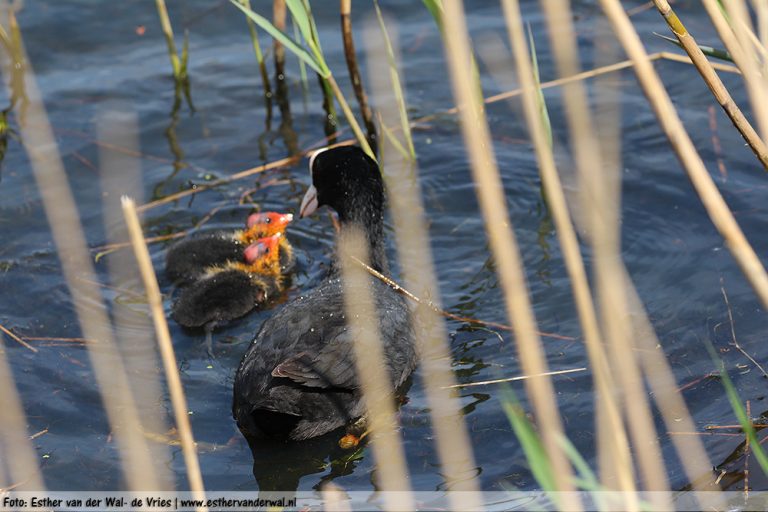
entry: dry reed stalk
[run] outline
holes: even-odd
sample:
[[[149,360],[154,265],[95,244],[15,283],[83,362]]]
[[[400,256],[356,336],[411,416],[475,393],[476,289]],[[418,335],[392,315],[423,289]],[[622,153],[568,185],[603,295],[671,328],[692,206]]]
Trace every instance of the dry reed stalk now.
[[[125,304],[115,301],[112,305],[112,316],[115,334],[142,425],[145,432],[158,433],[167,431],[165,408],[161,400],[162,392],[156,369],[158,361],[149,319],[143,314],[139,315]],[[102,218],[108,242],[117,243],[129,238],[123,221],[119,199],[122,194],[131,194],[139,197],[143,194],[141,168],[137,157],[102,149],[98,152],[102,194]],[[110,104],[103,109],[97,118],[97,138],[111,144],[137,150],[139,145],[138,136],[139,132],[137,115],[118,104]],[[143,294],[131,290],[138,272],[135,261],[128,252],[117,254],[107,261],[111,287],[121,293],[132,293],[143,299]],[[152,443],[147,446],[151,452],[158,485],[157,490],[172,490],[175,485],[167,464],[171,457],[167,445]],[[95,282],[99,287],[103,283]]]
[[[757,15],[759,41],[763,48],[768,48],[768,0],[752,0],[752,5]]]
[[[354,92],[359,104],[363,120],[367,133],[369,145],[375,146],[376,131],[371,110],[362,83],[360,75],[352,32],[351,13],[352,0],[340,0],[340,10],[342,37],[344,48],[344,52]]]
[[[768,112],[764,107],[768,102],[768,92],[759,73],[754,56],[747,48],[748,41],[742,30],[733,30],[720,8],[717,0],[701,0],[717,32],[743,76],[752,107],[752,111],[757,120],[761,137],[765,142],[768,131]]]
[[[743,114],[732,98],[722,82],[691,34],[686,29],[666,0],[654,0],[656,6],[685,51],[689,56],[717,101],[760,161],[765,169],[768,170],[768,148]]]
[[[188,413],[187,405],[162,304],[162,299],[147,246],[144,242],[142,231],[135,204],[130,198],[123,196],[122,201],[123,213],[146,292],[153,320],[166,376],[175,419],[181,442],[183,456],[185,461],[190,489],[197,500],[205,500],[204,487]],[[204,506],[197,510],[207,510]]]
[[[524,374],[542,374],[548,371],[546,359],[539,337],[535,334],[536,324],[529,300],[523,269],[514,235],[508,224],[509,215],[498,170],[494,158],[487,121],[481,110],[482,100],[472,78],[467,72],[472,62],[468,35],[462,1],[457,0],[443,3],[445,32],[451,36],[444,38],[446,58],[448,62],[455,99],[459,106],[462,130],[478,192],[478,197],[506,302],[507,312],[515,328],[517,348]],[[556,401],[556,395],[550,379],[545,376],[526,380],[526,388],[531,399],[537,423],[543,427],[540,432],[552,469],[556,489],[560,491],[574,491],[572,469],[562,449],[563,428]],[[559,504],[563,509],[581,510],[580,498],[573,493],[563,493]]]
[[[402,131],[398,131],[391,137],[381,137],[379,141],[382,174],[386,183],[398,249],[398,256],[405,284],[408,288],[429,299],[428,303],[410,295],[417,304],[412,310],[412,318],[416,332],[422,380],[429,407],[437,450],[441,465],[440,472],[446,482],[446,488],[452,491],[449,495],[451,508],[457,510],[474,510],[482,508],[473,451],[459,402],[448,388],[456,383],[450,365],[451,355],[445,323],[436,311],[440,309],[440,294],[433,262],[417,169],[414,162],[407,159],[404,153],[395,149],[395,141],[404,147],[408,144]],[[401,114],[393,90],[394,74],[378,72],[370,69],[369,81],[382,125],[397,126],[401,120]],[[378,22],[372,15],[364,31],[368,62],[384,62],[388,57],[383,33],[377,28]],[[398,55],[396,27],[391,25],[393,36],[390,41],[394,55]]]
[[[602,343],[602,339],[577,236],[569,214],[566,199],[538,104],[535,80],[528,47],[524,36],[519,4],[516,0],[504,0],[502,3],[517,70],[517,75],[523,91],[523,105],[526,120],[535,149],[548,206],[553,218],[568,274],[572,284],[574,297],[592,369],[597,392],[596,403],[603,416],[598,415],[598,422],[605,421],[606,428],[598,443],[599,452],[612,460],[617,476],[618,489],[627,493],[625,505],[630,509],[637,509],[632,459],[619,407],[615,399],[615,384]]]
[[[22,482],[17,488],[24,491],[32,491],[45,492],[45,486],[37,460],[37,455],[28,434],[25,413],[14,382],[11,368],[6,357],[7,351],[4,343],[2,334],[0,334],[0,402],[4,411],[0,415],[0,479],[0,490],[8,488],[15,483]]]
[[[580,81],[629,68],[634,65],[630,59],[567,76],[544,82],[540,84],[541,89],[546,89],[563,85],[573,82]],[[662,60],[668,60],[688,64],[692,64],[690,58],[677,54],[666,52],[659,52],[649,55],[649,60],[653,61]],[[484,98],[484,103],[489,104],[521,95],[523,90],[518,88]],[[717,70],[741,74],[738,68],[730,65],[712,62],[710,65]],[[434,118],[437,114],[430,114],[413,120],[411,124],[417,124]],[[454,114],[458,112],[458,107],[453,107],[440,113],[443,114]]]
[[[584,84],[580,82],[572,82],[562,87],[568,126],[578,174],[582,209],[585,215],[594,254],[597,296],[601,305],[601,320],[619,390],[618,395],[626,412],[626,422],[632,442],[638,448],[636,454],[646,489],[663,491],[669,488],[661,454],[656,438],[650,407],[636,360],[629,355],[633,353],[624,318],[627,312],[623,287],[615,285],[620,257],[618,242],[618,198],[616,194],[610,195],[605,182],[616,177],[601,173],[604,167]],[[549,29],[550,42],[560,76],[566,77],[578,74],[580,65],[569,0],[540,1]],[[654,506],[669,508],[669,504],[663,502],[663,495],[657,494]],[[638,506],[630,501],[627,505]]]
[[[696,427],[685,402],[677,386],[673,371],[664,355],[657,347],[663,346],[657,337],[629,275],[624,268],[630,306],[637,314],[632,317],[633,326],[638,346],[647,349],[640,352],[640,361],[649,386],[661,413],[669,434],[695,431]],[[708,471],[712,466],[703,444],[699,439],[672,435],[671,439],[689,479],[695,487],[699,475],[704,471]]]
[[[322,487],[321,494],[323,502],[323,510],[327,512],[353,512],[347,496],[342,489],[332,482],[328,482]]]
[[[606,169],[614,170],[614,175],[605,183],[611,203],[617,212],[621,212],[621,180],[615,175],[615,171],[621,169],[622,161],[621,148],[622,126],[621,99],[622,77],[620,73],[612,73],[595,77],[593,88],[595,97],[600,99],[599,105],[595,106],[594,115],[597,131],[595,135],[601,143],[600,145],[602,162]],[[599,16],[595,25],[594,58],[595,64],[602,62],[615,62],[620,56],[620,51],[615,44],[615,40],[605,18]],[[598,453],[598,466],[603,483],[612,478],[620,470],[617,461],[606,449]],[[598,399],[596,403],[596,434],[599,439],[612,436],[613,428],[606,414],[604,400]]]
[[[617,0],[601,0],[603,9],[624,49],[635,64],[636,73],[642,87],[663,129],[701,199],[710,217],[718,230],[725,239],[729,248],[765,306],[768,305],[768,278],[759,260],[744,236],[707,171],[682,124],[662,83],[649,61],[643,45]],[[693,445],[688,452],[680,451],[680,456],[689,478],[694,483],[698,472],[707,467],[707,454]],[[676,421],[663,413],[665,421]],[[645,336],[638,336],[638,341],[645,341]],[[653,379],[649,379],[649,384],[656,384]],[[632,299],[633,289],[628,288]],[[674,378],[669,384],[674,387]],[[667,362],[659,360],[659,364]]]
[[[723,237],[745,276],[754,289],[764,307],[768,307],[768,276],[762,264],[744,235],[703,163],[677,114],[671,101],[658,76],[648,60],[643,45],[616,0],[601,0],[616,33],[627,53],[634,62],[637,75],[641,85],[664,131],[702,201],[713,223]]]
[[[359,231],[351,228],[340,232],[338,239],[344,294],[344,301],[346,316],[352,335],[355,364],[367,412],[368,425],[373,435],[371,442],[377,465],[375,487],[384,492],[384,509],[389,510],[415,510],[415,503],[410,493],[409,475],[402,440],[399,434],[394,392],[387,370],[386,360],[379,331],[379,317],[370,288],[372,277],[359,265],[352,258],[367,262],[368,258],[365,235]]]
[[[85,238],[74,199],[43,103],[42,96],[22,45],[20,51],[27,63],[25,80],[29,102],[26,118],[20,125],[21,140],[29,157],[32,170],[60,259],[65,280],[71,293],[73,305],[85,338],[99,340],[99,344],[85,344],[97,384],[100,391],[109,422],[115,436],[129,491],[158,489],[157,479],[124,367],[114,339],[111,326],[99,287],[93,284],[97,280],[88,252]],[[0,59],[7,65],[5,53],[0,51]]]

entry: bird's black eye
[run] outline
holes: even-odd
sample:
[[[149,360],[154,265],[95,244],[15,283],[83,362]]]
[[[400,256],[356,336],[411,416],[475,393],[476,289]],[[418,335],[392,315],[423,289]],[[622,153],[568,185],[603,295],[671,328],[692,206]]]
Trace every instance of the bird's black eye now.
[[[271,218],[267,217],[265,221],[266,224],[270,224],[271,222]]]
[[[268,247],[265,251],[265,254],[267,254],[271,251],[270,250]]]

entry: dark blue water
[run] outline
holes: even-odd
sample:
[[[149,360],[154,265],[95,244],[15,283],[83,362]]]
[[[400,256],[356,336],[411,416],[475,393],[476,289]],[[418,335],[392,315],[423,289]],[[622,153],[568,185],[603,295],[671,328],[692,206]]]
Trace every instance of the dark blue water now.
[[[290,155],[289,133],[303,149],[324,138],[320,93],[312,76],[304,99],[296,59],[288,56],[287,71],[292,124],[280,131],[281,115],[275,105],[269,132],[258,72],[243,17],[228,2],[169,2],[179,48],[184,27],[189,31],[192,109],[183,101],[173,116],[174,86],[154,3],[28,2],[18,16],[30,60],[43,95],[93,255],[107,242],[102,217],[96,116],[116,102],[138,115],[144,202]],[[751,400],[754,415],[761,413],[765,382],[759,371],[729,344],[730,334],[720,283],[730,299],[738,342],[759,361],[765,361],[764,312],[711,223],[669,147],[630,71],[620,71],[622,120],[622,242],[625,261],[681,386],[694,383],[683,392],[698,427],[736,422],[720,383],[702,378],[715,369],[703,345],[709,341],[718,349],[744,400]],[[238,361],[260,324],[271,312],[266,309],[216,333],[216,361],[208,360],[201,335],[171,326],[207,489],[234,490],[292,486],[307,490],[329,480],[351,490],[372,490],[373,457],[367,448],[351,460],[326,441],[301,446],[265,446],[252,455],[230,415],[232,378]],[[29,434],[48,429],[33,441],[50,489],[117,489],[123,486],[118,456],[84,346],[71,342],[32,341],[40,352],[30,352],[6,338],[6,350],[27,415]],[[413,132],[442,301],[447,310],[489,321],[508,322],[486,240],[457,120],[443,115]],[[80,338],[81,334],[28,161],[19,141],[11,137],[0,171],[0,323],[26,337]],[[562,258],[542,199],[536,164],[517,101],[490,105],[487,111],[511,217],[524,259],[539,329],[575,339],[544,338],[551,369],[588,366]],[[766,176],[718,108],[714,110],[715,132],[710,127],[711,97],[692,66],[662,61],[656,65],[698,149],[759,256],[767,254]],[[295,211],[307,184],[306,160],[297,165],[246,178],[148,211],[143,218],[147,238],[190,229],[213,209],[217,211],[202,229],[239,228],[254,204],[237,205],[244,191],[263,210]],[[445,110],[453,104],[439,33],[422,3],[398,1],[383,6],[398,22],[409,107],[413,118]],[[537,488],[498,400],[498,387],[464,389],[461,395],[483,489]],[[447,322],[457,380],[469,382],[521,374],[510,332],[472,328],[460,322]],[[414,490],[444,489],[419,373],[399,414]],[[589,462],[595,458],[593,393],[589,371],[554,379],[568,436]],[[291,297],[321,273],[332,248],[331,226],[326,215],[294,223],[288,233],[300,262]],[[131,337],[150,334],[146,305],[120,291],[104,289],[111,313],[129,318],[120,331],[123,350],[130,351]],[[597,36],[613,44],[594,1],[573,2],[584,67],[593,67]],[[315,15],[328,61],[343,89],[349,90],[335,6],[317,5]],[[468,18],[473,36],[493,34],[508,40],[499,7],[495,2],[468,2]],[[542,81],[556,78],[537,2],[526,1],[522,7],[534,33]],[[651,34],[668,32],[657,12],[648,9],[632,17],[650,51],[675,50]],[[694,2],[678,2],[679,12],[703,44],[716,44],[715,34]],[[555,138],[566,148],[569,141],[558,88],[546,90]],[[740,438],[711,436],[703,439],[715,465],[738,445]],[[660,420],[661,440],[673,487],[687,483]],[[187,485],[180,449],[174,445],[166,448],[167,465],[181,488]],[[741,105],[748,106],[739,77],[725,74],[723,79]],[[160,271],[169,242],[149,246],[156,268]],[[480,62],[486,96],[502,91]],[[356,2],[353,23],[360,28],[372,11]],[[386,64],[366,62],[361,50],[363,72],[387,73]],[[107,255],[95,265],[100,278],[108,283]],[[165,393],[153,406],[160,411],[171,411]],[[171,289],[167,282],[161,282],[169,310]],[[713,135],[720,140],[724,155],[713,150]],[[722,158],[727,174],[719,172],[716,158]],[[153,442],[164,432],[148,433]],[[624,2],[628,9],[642,2]],[[140,290],[135,281],[124,286]]]

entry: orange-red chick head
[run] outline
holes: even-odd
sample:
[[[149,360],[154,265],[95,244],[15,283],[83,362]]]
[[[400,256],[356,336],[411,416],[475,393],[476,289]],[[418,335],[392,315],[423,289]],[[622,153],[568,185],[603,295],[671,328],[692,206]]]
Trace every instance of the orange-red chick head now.
[[[260,238],[248,246],[244,252],[245,261],[250,266],[253,271],[261,274],[280,275],[279,247],[279,243],[282,233],[277,233],[271,236]]]
[[[274,212],[262,212],[252,214],[248,217],[247,224],[247,234],[253,240],[264,237],[268,237],[284,232],[289,223],[293,220],[293,215]]]

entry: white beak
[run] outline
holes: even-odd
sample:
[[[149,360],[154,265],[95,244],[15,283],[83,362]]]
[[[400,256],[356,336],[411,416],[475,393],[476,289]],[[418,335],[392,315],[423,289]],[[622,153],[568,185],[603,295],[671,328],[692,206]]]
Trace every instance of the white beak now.
[[[300,208],[300,212],[299,217],[303,218],[310,215],[316,211],[318,207],[317,190],[312,184],[308,189],[303,198]]]

